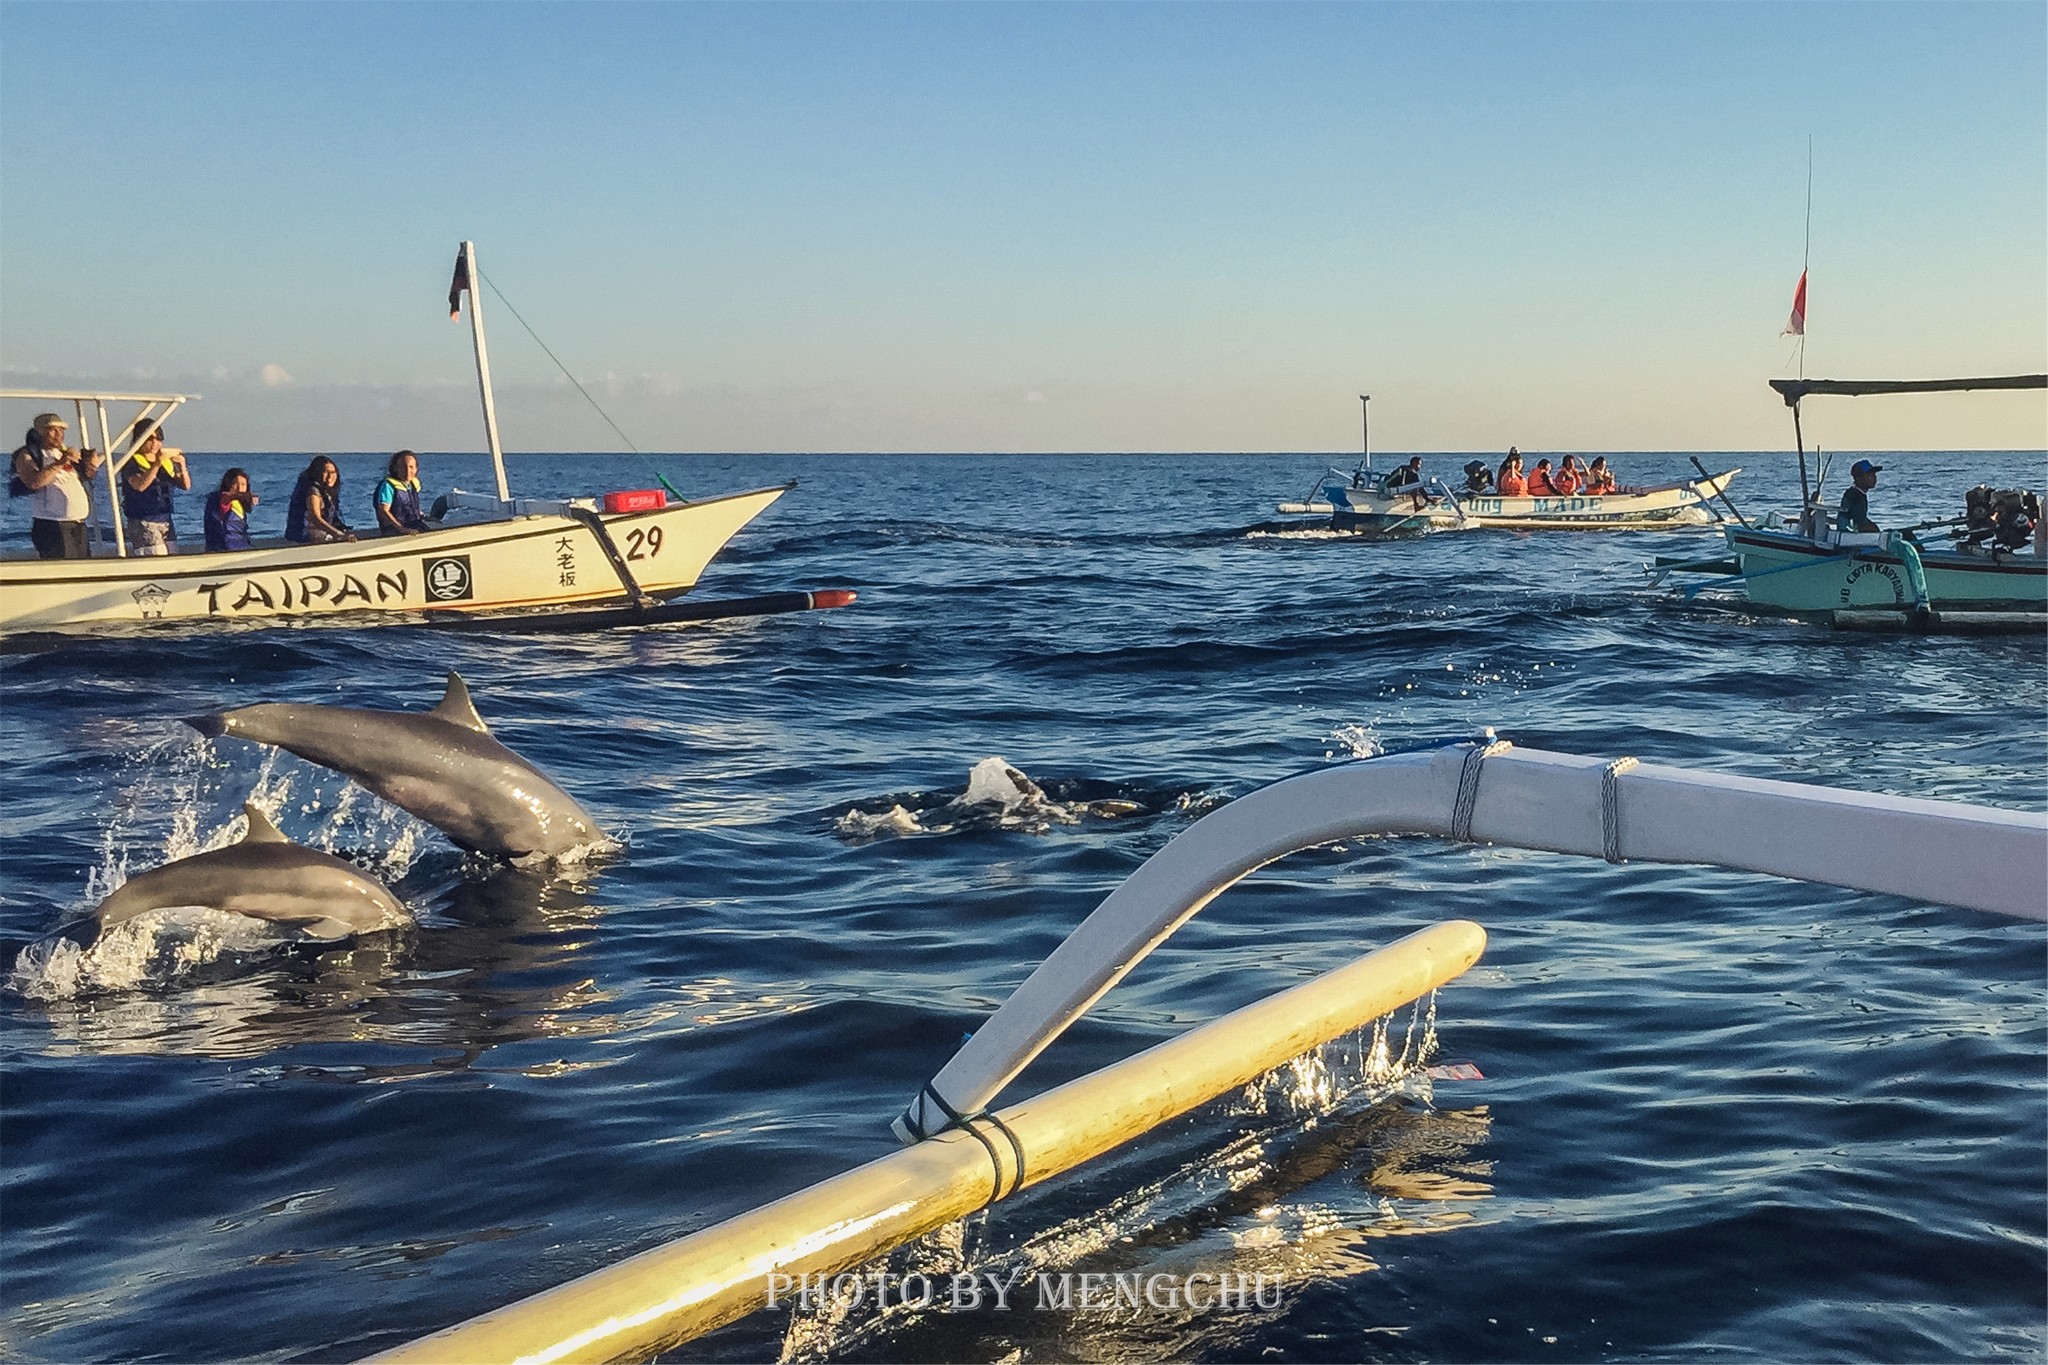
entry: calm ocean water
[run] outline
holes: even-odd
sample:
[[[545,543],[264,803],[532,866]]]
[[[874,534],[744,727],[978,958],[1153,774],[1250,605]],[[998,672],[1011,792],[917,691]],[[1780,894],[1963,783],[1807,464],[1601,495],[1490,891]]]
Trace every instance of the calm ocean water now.
[[[700,627],[546,640],[332,627],[81,642],[0,658],[7,731],[0,931],[14,950],[82,912],[117,878],[218,838],[252,790],[288,833],[375,865],[418,916],[418,927],[318,951],[201,927],[82,978],[19,970],[0,999],[5,1092],[1,1357],[26,1361],[346,1361],[505,1303],[893,1150],[885,1125],[971,1028],[1123,877],[1203,812],[1259,784],[1347,757],[1494,726],[1521,745],[2037,810],[2048,805],[2048,660],[2038,639],[1881,638],[1676,605],[1645,592],[1638,566],[1654,554],[1715,545],[1712,532],[1451,536],[1385,543],[1272,530],[1272,502],[1304,493],[1324,456],[656,457],[677,485],[699,494],[802,481],[711,566],[699,595],[853,586],[854,608]],[[1475,1062],[1485,1079],[1374,1090],[1352,1045],[987,1214],[908,1254],[947,1268],[1267,1273],[1285,1284],[1279,1307],[1225,1313],[933,1312],[837,1321],[767,1312],[676,1351],[674,1360],[2040,1361],[2048,1351],[2048,1142],[2042,929],[1956,910],[1706,869],[1629,866],[1416,839],[1369,839],[1299,854],[1253,877],[1193,920],[1024,1076],[1013,1096],[1085,1072],[1442,918],[1472,917],[1492,934],[1485,959],[1436,998],[1440,1059]],[[176,717],[264,699],[425,708],[457,668],[501,738],[551,773],[622,839],[621,851],[556,876],[483,866],[332,774],[239,742],[199,740]],[[1886,455],[1880,521],[1955,513],[1970,482],[2044,483],[2042,455]],[[640,460],[529,456],[513,458],[514,484],[536,495],[651,484]],[[1043,785],[1054,806],[1008,813],[953,808],[975,763],[998,754]],[[1784,511],[1797,488],[1788,454],[1742,456],[1737,502]],[[247,457],[273,531],[301,456]],[[480,458],[429,457],[429,485],[489,486]],[[1636,481],[1689,472],[1680,455],[1623,457]],[[341,459],[351,503],[367,495],[377,458]],[[197,459],[202,485],[232,461]]]

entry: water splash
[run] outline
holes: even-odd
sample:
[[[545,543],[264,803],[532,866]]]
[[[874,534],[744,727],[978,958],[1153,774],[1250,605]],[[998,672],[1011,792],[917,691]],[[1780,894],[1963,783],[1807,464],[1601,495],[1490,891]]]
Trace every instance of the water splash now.
[[[150,911],[105,930],[89,949],[67,938],[52,937],[27,946],[18,956],[5,983],[6,989],[24,998],[51,1001],[129,990],[170,981],[225,959],[266,953],[295,936],[275,925],[243,916],[193,906]]]
[[[1050,791],[998,755],[975,762],[960,793],[906,793],[859,805],[839,814],[832,823],[834,833],[848,842],[862,842],[882,836],[906,837],[946,834],[964,830],[998,829],[1043,834],[1055,826],[1075,826],[1089,820],[1110,820],[1147,811],[1146,803],[1123,796],[1091,795],[1088,788],[1102,786],[1081,781],[1053,783]]]
[[[1325,758],[1369,759],[1384,754],[1385,747],[1372,724],[1347,724],[1336,727],[1328,737],[1337,748],[1325,751]]]

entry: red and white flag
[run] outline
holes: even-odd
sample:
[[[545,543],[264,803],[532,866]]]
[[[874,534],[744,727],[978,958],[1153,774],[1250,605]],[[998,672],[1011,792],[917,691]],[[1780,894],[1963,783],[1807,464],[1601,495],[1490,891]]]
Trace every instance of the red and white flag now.
[[[460,298],[463,293],[471,289],[466,255],[459,248],[448,298],[451,320],[458,320],[460,316]],[[1800,307],[1803,307],[1804,283],[1802,276]]]
[[[1796,290],[1788,323],[1780,335],[1804,336],[1807,299],[1807,272],[1803,269]],[[461,268],[458,264],[458,275]]]

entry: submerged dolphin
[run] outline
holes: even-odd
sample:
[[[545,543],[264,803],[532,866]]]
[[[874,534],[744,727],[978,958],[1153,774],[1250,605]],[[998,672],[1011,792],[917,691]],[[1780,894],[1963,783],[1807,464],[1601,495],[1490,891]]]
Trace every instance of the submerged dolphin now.
[[[277,747],[348,776],[372,792],[441,829],[457,846],[510,859],[535,854],[555,857],[603,838],[592,817],[548,778],[496,740],[476,712],[463,679],[451,671],[443,700],[426,713],[400,713],[304,704],[261,704],[189,719],[189,723],[208,736],[228,735]]]
[[[244,805],[249,829],[239,843],[163,865],[128,880],[101,903],[94,914],[98,932],[153,910],[175,907],[200,907],[289,925],[316,939],[335,939],[412,922],[410,916],[385,887],[360,869],[332,855],[289,841],[254,804]]]

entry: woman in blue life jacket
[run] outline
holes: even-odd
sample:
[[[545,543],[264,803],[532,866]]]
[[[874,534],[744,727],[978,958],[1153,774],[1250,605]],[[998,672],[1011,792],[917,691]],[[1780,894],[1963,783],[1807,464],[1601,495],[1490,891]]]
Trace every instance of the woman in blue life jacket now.
[[[121,465],[120,489],[129,553],[139,556],[162,556],[172,554],[178,538],[172,519],[174,489],[190,490],[191,476],[182,450],[166,447],[163,430],[150,431],[151,422],[145,417],[131,428],[133,447]]]
[[[301,544],[316,544],[357,540],[356,534],[346,525],[341,512],[340,477],[336,463],[325,455],[314,458],[298,478],[287,513],[286,540]]]
[[[207,498],[205,517],[205,545],[209,552],[249,549],[251,545],[246,517],[260,499],[251,491],[246,470],[236,467],[228,470],[222,477],[217,491]]]
[[[386,536],[416,534],[430,529],[420,507],[417,455],[408,450],[401,450],[390,458],[387,477],[380,482],[374,494],[374,506],[381,534]]]

